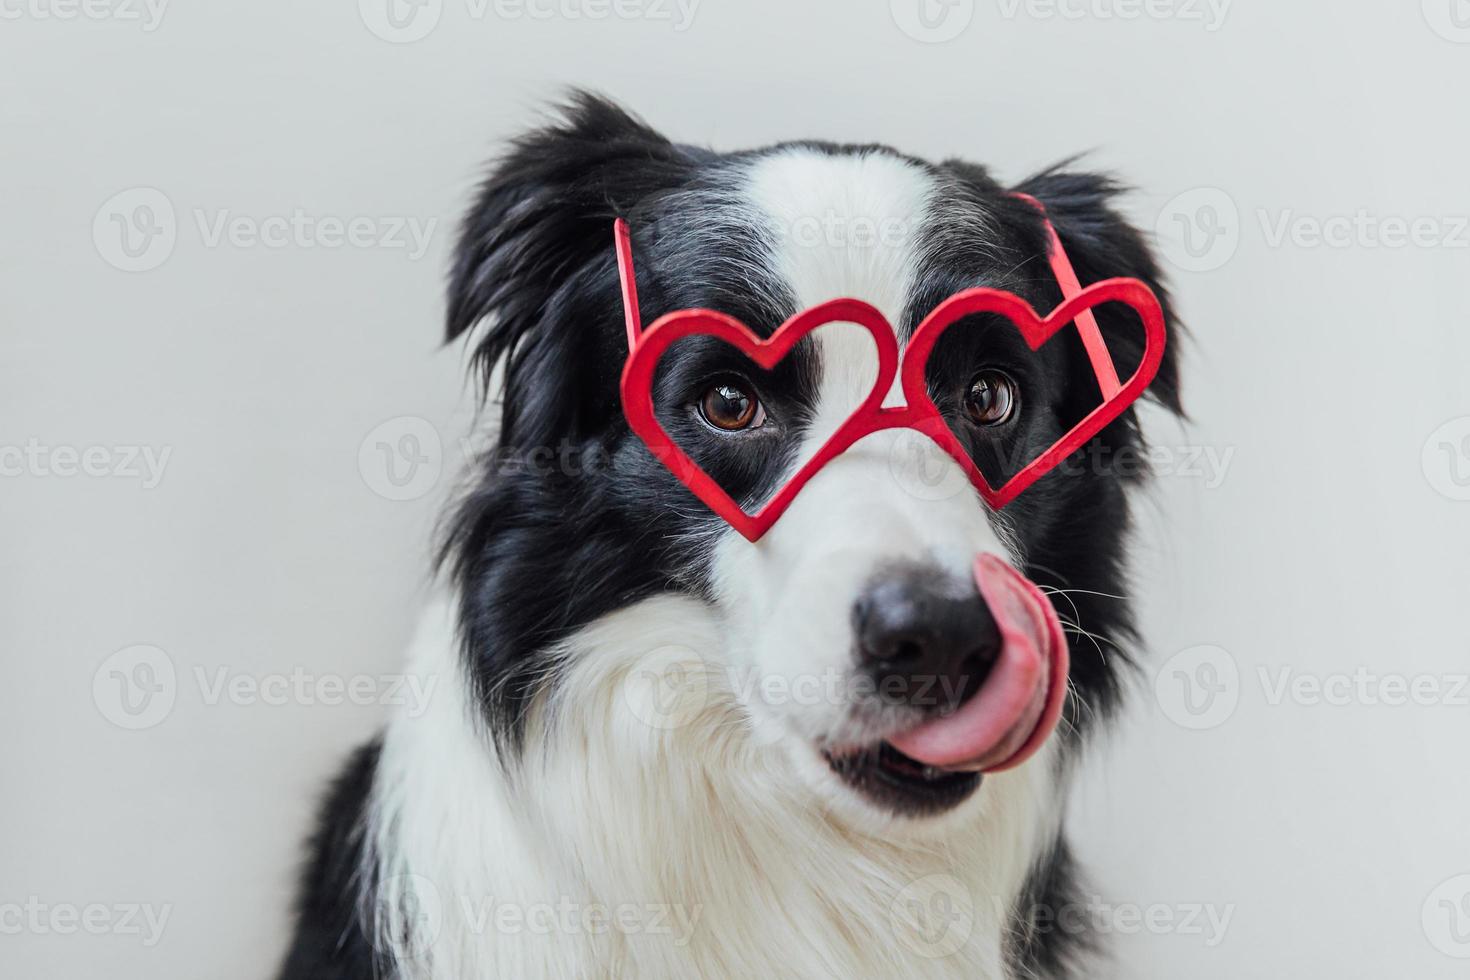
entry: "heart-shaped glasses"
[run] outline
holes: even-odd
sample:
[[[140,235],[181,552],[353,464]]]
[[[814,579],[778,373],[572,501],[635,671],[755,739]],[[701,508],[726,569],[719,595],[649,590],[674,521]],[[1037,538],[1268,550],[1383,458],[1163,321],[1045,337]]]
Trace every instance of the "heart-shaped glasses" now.
[[[994,509],[1002,508],[1117,418],[1144,393],[1160,368],[1165,344],[1164,316],[1158,298],[1142,280],[1112,277],[1083,288],[1042,205],[1032,197],[1017,194],[1042,213],[1048,240],[1048,259],[1063,296],[1062,303],[1043,318],[1023,298],[1011,292],[983,287],[962,290],[942,302],[917,326],[903,354],[900,383],[906,404],[884,407],[882,403],[901,367],[895,331],[872,305],[853,298],[833,299],[794,314],[764,340],[734,317],[707,309],[676,310],[660,317],[645,330],[641,324],[629,228],[622,218],[615,220],[614,235],[629,347],[621,381],[621,400],[630,428],[671,472],[720,517],[752,542],[761,538],[818,470],[865,436],[890,428],[912,428],[932,440],[961,466],[984,501]],[[878,377],[869,395],[808,461],[755,513],[748,513],[667,434],[655,415],[651,387],[659,360],[673,343],[692,335],[704,335],[725,342],[768,371],[803,337],[828,323],[852,323],[869,332],[877,348]],[[996,313],[1012,323],[1030,349],[1036,351],[1069,323],[1075,323],[1102,395],[1102,402],[1041,454],[999,486],[991,486],[944,420],[927,391],[925,370],[931,351],[943,332],[960,319],[980,313]],[[1127,381],[1121,381],[1092,309],[1107,302],[1120,302],[1135,311],[1144,326],[1145,346],[1141,362]]]

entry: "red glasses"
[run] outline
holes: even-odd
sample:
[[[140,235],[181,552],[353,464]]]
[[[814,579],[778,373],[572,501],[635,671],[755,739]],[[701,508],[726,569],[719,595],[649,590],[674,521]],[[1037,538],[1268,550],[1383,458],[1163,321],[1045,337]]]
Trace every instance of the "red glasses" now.
[[[963,290],[943,301],[919,323],[900,358],[895,331],[872,305],[853,298],[833,299],[794,314],[764,340],[734,317],[712,310],[690,309],[668,312],[644,330],[640,319],[630,236],[625,220],[615,221],[614,232],[629,348],[621,382],[622,405],[631,429],[663,464],[703,502],[751,542],[759,540],[819,469],[865,436],[886,429],[911,428],[928,437],[961,466],[984,501],[994,509],[1002,508],[1117,418],[1141,396],[1160,368],[1165,344],[1164,316],[1158,299],[1146,284],[1135,278],[1111,278],[1082,288],[1050,221],[1046,220],[1049,260],[1063,297],[1063,302],[1043,318],[1023,299],[1012,292],[983,287]],[[754,513],[748,513],[669,437],[654,413],[651,388],[658,361],[674,342],[692,335],[710,336],[728,344],[768,371],[803,337],[829,323],[853,323],[869,332],[877,351],[878,374],[870,393],[808,461]],[[924,372],[934,346],[946,329],[962,318],[981,313],[999,314],[1011,323],[1031,350],[1037,350],[1070,323],[1075,323],[1102,395],[1102,402],[1046,450],[999,486],[991,486],[944,420],[928,393]],[[1107,302],[1120,302],[1135,311],[1143,324],[1146,345],[1140,364],[1126,381],[1120,380],[1092,310]],[[897,376],[905,405],[883,407],[882,403]],[[1043,212],[1042,205],[1032,197],[1018,195]]]

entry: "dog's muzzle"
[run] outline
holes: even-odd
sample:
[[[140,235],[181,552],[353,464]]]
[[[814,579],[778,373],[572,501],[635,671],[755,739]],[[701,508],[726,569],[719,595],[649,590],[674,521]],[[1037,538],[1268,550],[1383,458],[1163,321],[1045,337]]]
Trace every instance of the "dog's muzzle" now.
[[[939,689],[958,694],[932,718],[887,740],[895,749],[920,763],[943,770],[996,773],[1017,767],[1037,752],[1057,727],[1065,699],[1069,660],[1065,635],[1053,605],[1036,585],[995,555],[981,555],[973,567],[978,594],[950,599],[932,610],[931,625],[916,633],[879,628],[870,631],[876,645],[863,649],[880,651],[885,669],[922,669],[921,679],[936,678]]]

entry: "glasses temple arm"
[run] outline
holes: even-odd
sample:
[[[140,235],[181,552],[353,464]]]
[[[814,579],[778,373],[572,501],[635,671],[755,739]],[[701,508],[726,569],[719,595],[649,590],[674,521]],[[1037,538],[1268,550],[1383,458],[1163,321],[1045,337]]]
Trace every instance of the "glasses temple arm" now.
[[[629,227],[624,219],[617,218],[614,226],[615,246],[624,310],[628,345],[630,353],[637,347],[642,331]]]
[[[1113,397],[1122,387],[1116,369],[1092,310],[1088,309],[1078,313],[1075,322],[1105,399]],[[1040,201],[1030,195],[1015,193],[1016,197],[1027,202],[1041,212],[1048,241],[1048,257],[1053,273],[1059,284],[1064,302],[1082,292],[1082,287],[1062,245],[1060,238]]]

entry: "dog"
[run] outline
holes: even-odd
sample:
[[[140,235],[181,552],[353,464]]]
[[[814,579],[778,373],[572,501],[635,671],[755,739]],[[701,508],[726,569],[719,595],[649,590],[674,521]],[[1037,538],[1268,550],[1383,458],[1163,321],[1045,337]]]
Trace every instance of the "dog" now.
[[[757,542],[737,532],[629,427],[618,388],[630,335],[612,223],[627,220],[643,315],[711,309],[765,336],[798,311],[843,296],[872,306],[902,346],[927,312],[973,286],[1010,290],[1044,314],[1064,296],[1049,263],[1048,219],[1083,285],[1118,276],[1139,279],[1158,296],[1169,339],[1146,397],[1181,416],[1173,309],[1144,236],[1117,213],[1115,180],[1062,164],[1007,189],[976,163],[929,163],[884,146],[798,142],[730,154],[672,142],[614,103],[580,91],[494,164],[465,220],[450,274],[447,338],[467,343],[477,387],[499,407],[493,442],[444,519],[442,589],[411,644],[410,669],[439,680],[427,710],[394,716],[380,738],[357,752],[328,794],[301,880],[296,930],[282,978],[363,978],[1057,978],[1080,975],[1098,943],[1072,915],[1082,882],[1062,824],[1068,783],[1086,738],[1118,713],[1137,638],[1126,595],[1130,502],[1147,475],[1117,464],[1145,446],[1134,406],[1003,508],[988,506],[958,463],[922,433],[900,428],[870,433],[817,471]],[[669,438],[747,511],[776,492],[875,388],[874,340],[833,322],[803,338],[766,371],[707,337],[689,337],[665,351],[648,395]],[[1092,411],[1101,396],[1085,345],[1068,329],[1033,351],[998,317],[975,315],[944,334],[924,369],[933,404],[988,482],[998,485]],[[1041,588],[1063,623],[1071,664],[1059,729],[1018,766],[989,767],[923,747],[992,685],[1004,619],[976,570],[977,556]],[[1132,311],[1110,303],[1093,313],[1121,376],[1142,364],[1148,344]]]

